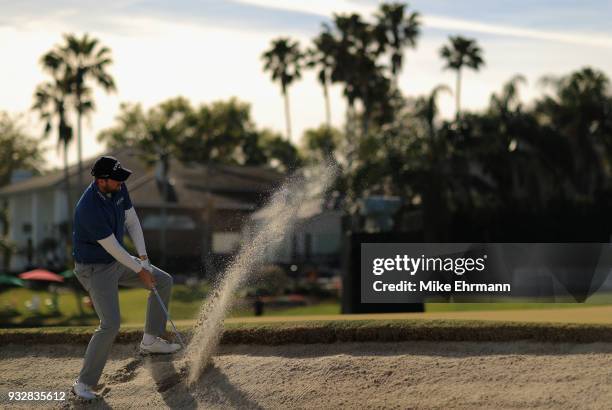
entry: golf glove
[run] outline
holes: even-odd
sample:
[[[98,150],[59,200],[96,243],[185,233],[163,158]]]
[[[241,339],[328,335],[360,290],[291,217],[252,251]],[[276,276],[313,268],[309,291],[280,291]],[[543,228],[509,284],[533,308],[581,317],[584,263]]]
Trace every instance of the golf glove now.
[[[149,259],[148,258],[145,260],[141,260],[141,266],[145,269],[150,272],[152,272],[152,265]]]
[[[146,260],[142,260],[138,257],[134,256],[131,257],[140,264],[141,268],[143,268],[150,272],[152,272],[152,266],[149,259],[147,258]]]

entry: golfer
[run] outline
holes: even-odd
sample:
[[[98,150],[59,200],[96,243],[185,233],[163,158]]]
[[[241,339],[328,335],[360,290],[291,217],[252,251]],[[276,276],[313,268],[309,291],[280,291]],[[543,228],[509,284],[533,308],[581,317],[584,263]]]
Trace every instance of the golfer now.
[[[118,296],[118,285],[150,289],[155,285],[166,307],[170,299],[172,279],[169,274],[150,264],[147,255],[141,226],[124,182],[133,172],[122,167],[116,158],[102,155],[95,163],[91,172],[94,178],[77,203],[74,215],[73,254],[75,261],[75,273],[79,281],[89,293],[101,323],[91,338],[86,351],[82,369],[72,389],[77,396],[88,400],[96,398],[92,390],[100,378],[114,340],[120,328],[120,312]],[[140,348],[145,353],[173,353],[180,349],[180,345],[168,342],[160,337],[165,330],[166,318],[162,307],[151,291],[148,298],[145,328]],[[124,228],[129,234],[140,257],[133,257],[123,247]]]

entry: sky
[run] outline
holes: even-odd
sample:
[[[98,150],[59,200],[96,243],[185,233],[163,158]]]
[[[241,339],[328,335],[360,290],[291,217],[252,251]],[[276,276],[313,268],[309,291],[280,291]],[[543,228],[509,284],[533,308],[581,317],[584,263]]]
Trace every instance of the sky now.
[[[0,66],[0,110],[24,115],[23,122],[32,135],[37,136],[43,131],[35,115],[29,112],[35,87],[46,78],[39,65],[39,57],[62,40],[62,33],[90,33],[111,49],[114,63],[109,70],[116,80],[118,92],[109,96],[98,90],[95,95],[97,110],[85,123],[83,134],[84,157],[91,157],[105,149],[95,140],[99,130],[112,126],[121,102],[139,102],[148,108],[166,99],[181,95],[197,104],[235,97],[250,104],[256,125],[284,133],[284,112],[280,88],[262,70],[261,54],[275,37],[288,36],[307,45],[334,13],[358,12],[368,19],[380,3],[374,0],[312,0],[300,2],[289,0],[122,0],[101,2],[96,0],[14,1],[0,0],[0,46],[3,56]],[[449,36],[459,34],[477,39],[483,49],[486,65],[479,73],[466,72],[463,79],[462,104],[464,109],[478,110],[486,106],[492,92],[498,91],[504,82],[520,72],[529,82],[522,90],[522,98],[527,102],[544,92],[537,80],[544,75],[561,75],[588,65],[602,70],[612,77],[612,2],[605,0],[514,0],[464,0],[412,0],[409,7],[422,13],[423,28],[416,50],[407,50],[399,85],[404,93],[414,96],[429,93],[437,84],[455,85],[455,74],[444,70],[438,52]],[[304,130],[322,124],[325,119],[323,93],[312,72],[307,72],[302,80],[290,88],[294,143],[298,141]],[[345,105],[339,85],[331,89],[333,124],[339,127],[343,124]],[[53,135],[44,144],[48,168],[59,167],[62,162],[56,151],[56,140]],[[443,95],[439,101],[443,115],[451,116],[455,108],[452,95]],[[69,162],[76,161],[76,149],[73,145]]]

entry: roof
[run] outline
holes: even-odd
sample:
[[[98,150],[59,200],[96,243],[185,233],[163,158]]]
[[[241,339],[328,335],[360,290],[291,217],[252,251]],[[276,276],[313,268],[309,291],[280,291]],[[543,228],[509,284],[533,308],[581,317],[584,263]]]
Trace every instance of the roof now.
[[[59,186],[64,182],[64,173],[63,169],[58,169],[39,176],[35,176],[6,186],[0,189],[0,196],[5,197],[11,194],[22,193],[35,190]],[[83,179],[88,185],[90,182],[90,174],[89,172],[98,156],[86,159],[83,162]],[[69,166],[68,171],[71,182],[75,182],[78,175],[78,164]],[[118,151],[113,151],[106,154],[116,156],[121,153]]]
[[[204,207],[212,203],[216,209],[237,209],[252,210],[260,203],[264,196],[281,182],[283,175],[275,171],[262,167],[215,164],[184,164],[176,160],[171,160],[169,170],[170,185],[167,206],[174,207]],[[139,159],[139,151],[133,147],[107,152],[103,155],[113,155],[121,161],[123,167],[132,170],[133,174],[126,182],[133,202],[138,206],[158,206],[162,205],[163,185],[156,177],[155,168],[147,165]],[[0,190],[0,197],[6,197],[16,194],[29,192],[42,189],[58,188],[64,183],[64,170],[58,170],[9,185]],[[89,172],[98,156],[83,161],[83,181],[88,185],[92,179]],[[76,183],[78,168],[76,164],[69,167],[70,180]],[[78,190],[85,189],[85,185]]]

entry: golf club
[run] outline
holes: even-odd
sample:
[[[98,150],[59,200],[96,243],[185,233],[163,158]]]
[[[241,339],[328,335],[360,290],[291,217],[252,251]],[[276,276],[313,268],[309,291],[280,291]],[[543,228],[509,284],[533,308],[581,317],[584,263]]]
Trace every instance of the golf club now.
[[[160,296],[155,286],[153,286],[152,289],[157,298],[157,299],[163,310],[166,316],[166,319],[170,322],[173,329],[179,341],[179,342],[184,349],[185,345],[182,338],[175,325],[170,317],[169,313]]]

